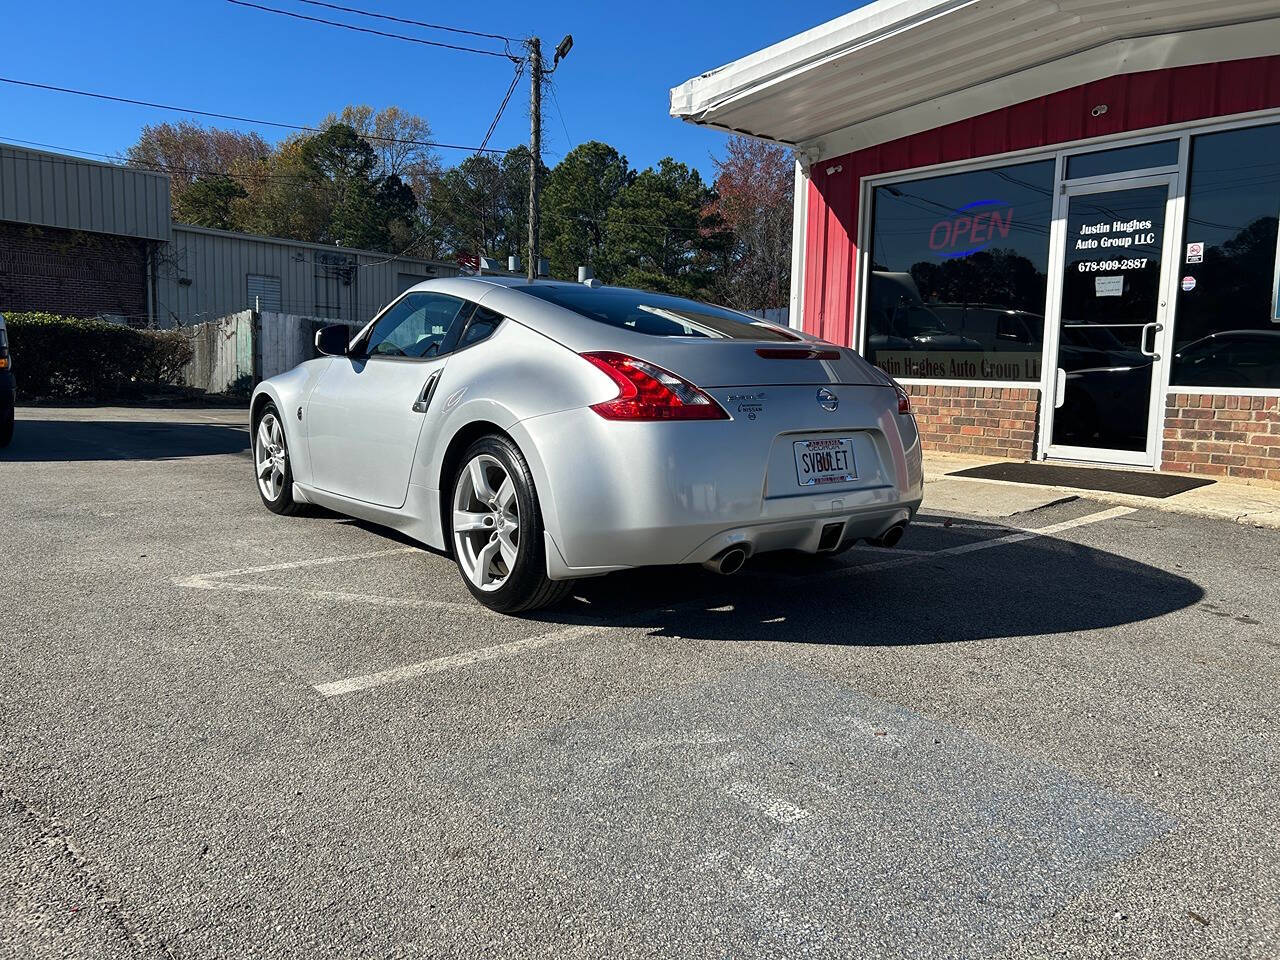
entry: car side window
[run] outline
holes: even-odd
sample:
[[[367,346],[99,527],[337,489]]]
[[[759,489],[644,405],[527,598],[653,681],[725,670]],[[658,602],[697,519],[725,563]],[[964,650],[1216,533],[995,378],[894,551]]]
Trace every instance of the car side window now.
[[[387,311],[375,324],[366,341],[364,352],[370,357],[429,358],[438,354],[450,331],[465,313],[466,301],[439,293],[409,293]]]
[[[493,333],[504,318],[502,315],[483,307],[477,306],[459,343],[457,349],[460,349],[488,338]]]

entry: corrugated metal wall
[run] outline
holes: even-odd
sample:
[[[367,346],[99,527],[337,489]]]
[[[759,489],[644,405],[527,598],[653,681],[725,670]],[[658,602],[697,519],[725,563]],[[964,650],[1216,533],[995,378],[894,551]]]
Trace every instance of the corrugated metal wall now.
[[[155,240],[169,240],[171,225],[169,180],[166,175],[0,144],[0,220]]]
[[[279,309],[288,314],[326,316],[357,323],[365,322],[402,291],[401,274],[411,275],[413,279],[458,275],[457,265],[406,258],[389,258],[387,254],[314,245],[174,224],[172,242],[160,248],[157,269],[157,322],[162,326],[195,324],[254,307],[249,290],[249,276],[280,279]],[[317,304],[317,290],[329,293],[332,302],[328,310]],[[335,259],[350,263],[349,267],[334,264]]]
[[[859,194],[862,178],[884,172],[970,159],[1166,125],[1280,107],[1280,55],[1122,75],[1087,84],[815,164],[812,168],[808,199],[803,329],[836,343],[853,344],[854,292]],[[1109,111],[1097,119],[1090,114],[1093,105],[1107,103]]]

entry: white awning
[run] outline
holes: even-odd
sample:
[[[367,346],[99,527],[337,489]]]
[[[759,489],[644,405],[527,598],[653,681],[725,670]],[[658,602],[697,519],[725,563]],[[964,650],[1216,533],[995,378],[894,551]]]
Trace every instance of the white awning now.
[[[1120,73],[1273,54],[1280,50],[1280,3],[1273,0],[919,0],[877,0],[846,15],[688,81],[671,90],[671,115],[684,120],[797,146],[813,156],[830,156]]]

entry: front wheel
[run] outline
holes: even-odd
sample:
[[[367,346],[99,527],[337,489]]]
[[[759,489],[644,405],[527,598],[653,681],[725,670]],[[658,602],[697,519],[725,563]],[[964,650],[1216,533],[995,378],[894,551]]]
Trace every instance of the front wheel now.
[[[253,455],[258,491],[265,506],[274,513],[291,516],[301,511],[302,507],[293,499],[292,492],[293,479],[286,438],[279,412],[274,403],[268,403],[263,409],[253,433]]]
[[[483,605],[502,613],[516,613],[548,606],[562,600],[571,589],[571,581],[551,581],[547,576],[542,522],[539,504],[528,465],[518,448],[506,438],[494,435],[477,440],[464,454],[452,488],[450,526],[454,556],[468,589]]]

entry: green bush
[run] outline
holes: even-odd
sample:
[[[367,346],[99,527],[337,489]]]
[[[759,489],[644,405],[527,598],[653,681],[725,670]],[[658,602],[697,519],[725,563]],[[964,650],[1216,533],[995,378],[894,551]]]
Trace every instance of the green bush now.
[[[4,313],[19,392],[26,398],[105,401],[135,397],[148,390],[173,386],[180,382],[183,368],[193,357],[193,347],[184,332],[139,330],[107,322],[38,313]]]

